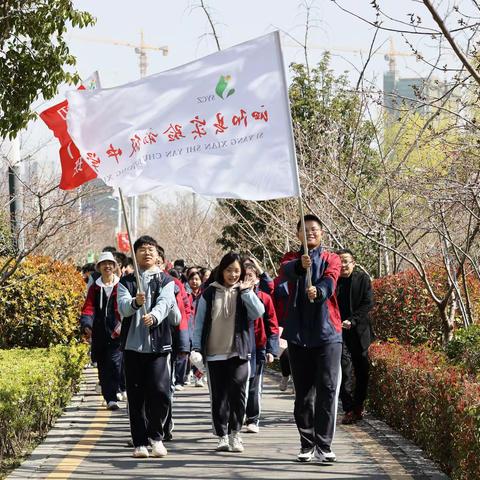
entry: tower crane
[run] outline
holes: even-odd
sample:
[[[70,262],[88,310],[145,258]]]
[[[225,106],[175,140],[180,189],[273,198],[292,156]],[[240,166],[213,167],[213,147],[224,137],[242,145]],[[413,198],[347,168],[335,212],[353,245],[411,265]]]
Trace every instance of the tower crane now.
[[[145,43],[143,30],[140,31],[140,44],[135,44],[119,40],[92,37],[76,36],[74,37],[84,41],[98,43],[102,43],[133,48],[135,52],[139,57],[140,78],[144,78],[147,74],[148,61],[147,60],[147,50],[157,51],[161,51],[164,56],[168,55],[168,46],[159,46],[149,45]]]
[[[416,57],[417,55],[412,52],[404,52],[395,50],[393,39],[391,36],[389,40],[390,47],[388,51],[373,51],[372,54],[377,55],[383,55],[385,60],[389,62],[389,71],[393,72],[396,68],[396,57]],[[344,52],[362,54],[369,54],[369,50],[347,46],[326,46],[315,44],[309,44],[308,49],[320,49],[326,51]],[[300,46],[289,42],[284,42],[283,45],[289,48],[298,47]]]

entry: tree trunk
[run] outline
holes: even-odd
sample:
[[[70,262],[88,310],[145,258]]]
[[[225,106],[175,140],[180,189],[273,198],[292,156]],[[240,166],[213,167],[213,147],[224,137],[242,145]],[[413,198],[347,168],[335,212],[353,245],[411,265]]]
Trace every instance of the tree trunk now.
[[[443,336],[442,340],[445,347],[453,337],[454,323],[454,316],[456,308],[455,304],[452,304],[450,314],[447,313],[448,303],[441,303],[437,305],[437,309],[438,308],[442,324],[442,328]]]

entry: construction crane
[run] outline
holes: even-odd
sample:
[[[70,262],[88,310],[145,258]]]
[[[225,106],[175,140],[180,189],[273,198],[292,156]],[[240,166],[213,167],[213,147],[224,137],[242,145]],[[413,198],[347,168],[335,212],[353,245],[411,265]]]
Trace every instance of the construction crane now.
[[[390,47],[388,51],[373,51],[372,54],[377,55],[383,55],[385,60],[389,62],[389,71],[393,72],[396,68],[396,57],[418,57],[414,52],[403,52],[395,50],[393,39],[391,36],[389,39]],[[320,49],[325,51],[344,52],[362,54],[370,54],[369,50],[356,48],[347,46],[324,46],[316,44],[309,44],[307,49]],[[297,48],[301,47],[300,45],[284,41],[283,46],[290,48],[296,47]]]
[[[168,46],[156,46],[145,44],[143,29],[140,33],[140,44],[135,44],[123,41],[110,39],[79,36],[73,36],[76,38],[83,41],[98,43],[102,43],[133,48],[136,54],[139,55],[139,59],[140,77],[143,78],[147,75],[148,60],[147,62],[147,50],[158,51],[162,52],[164,56],[168,55]]]

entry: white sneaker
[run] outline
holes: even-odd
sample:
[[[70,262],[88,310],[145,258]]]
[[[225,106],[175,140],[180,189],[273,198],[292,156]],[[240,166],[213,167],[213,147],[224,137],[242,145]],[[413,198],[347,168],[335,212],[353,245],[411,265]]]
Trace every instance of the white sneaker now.
[[[235,432],[230,435],[230,451],[232,452],[236,452],[240,453],[244,451],[244,448],[242,440],[240,436],[239,432]]]
[[[287,390],[289,379],[288,375],[287,377],[282,376],[282,377],[279,384],[279,390],[283,392]]]
[[[200,378],[196,379],[195,383],[195,387],[204,387],[205,385],[203,379],[204,378]]]
[[[309,462],[314,458],[315,454],[315,449],[313,448],[302,448],[298,454],[297,456],[297,460],[301,462]]]
[[[259,427],[258,425],[254,423],[251,423],[246,425],[246,432],[249,433],[259,433]]]
[[[314,457],[315,455],[315,460],[322,463],[331,463],[336,461],[336,456],[334,452],[333,451],[327,452],[322,451],[322,450],[317,447],[315,450]]]
[[[175,391],[183,391],[185,387],[184,386],[180,384],[176,384],[175,387]]]
[[[159,440],[160,441],[153,441],[151,442],[152,448],[152,456],[155,457],[165,457],[167,454],[167,450],[163,444],[163,442]]]
[[[216,451],[230,451],[229,439],[228,435],[224,435],[224,436],[219,437],[218,443],[216,449]]]
[[[148,450],[146,446],[139,446],[134,449],[133,456],[135,458],[148,458],[149,456]]]
[[[127,396],[126,391],[122,391],[117,393],[117,397],[118,401],[125,401],[127,400]]]
[[[97,394],[101,394],[102,392],[101,386],[99,382],[97,383],[96,383],[95,387],[95,391]]]
[[[115,401],[109,401],[106,406],[107,410],[118,410],[120,408],[117,402]]]

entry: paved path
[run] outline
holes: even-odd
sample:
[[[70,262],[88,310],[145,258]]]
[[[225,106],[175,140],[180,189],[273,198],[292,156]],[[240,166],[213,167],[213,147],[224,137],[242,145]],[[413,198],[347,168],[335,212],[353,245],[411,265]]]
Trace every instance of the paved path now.
[[[115,412],[106,411],[101,405],[101,399],[95,392],[96,370],[90,369],[85,371],[85,380],[79,394],[43,442],[23,464],[7,478],[12,479],[132,479],[266,479],[270,480],[291,479],[332,479],[365,480],[447,479],[422,457],[420,451],[387,428],[382,422],[368,420],[353,426],[338,426],[333,448],[339,461],[329,465],[299,463],[294,461],[298,450],[298,434],[292,418],[293,394],[278,392],[276,377],[268,376],[265,383],[262,426],[259,434],[243,434],[245,453],[214,452],[216,441],[211,432],[208,390],[204,388],[187,387],[184,391],[177,393],[174,413],[175,423],[174,440],[166,444],[169,455],[165,458],[135,459],[131,457],[132,449],[126,445],[129,435],[128,420],[125,407]]]

